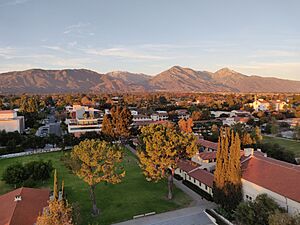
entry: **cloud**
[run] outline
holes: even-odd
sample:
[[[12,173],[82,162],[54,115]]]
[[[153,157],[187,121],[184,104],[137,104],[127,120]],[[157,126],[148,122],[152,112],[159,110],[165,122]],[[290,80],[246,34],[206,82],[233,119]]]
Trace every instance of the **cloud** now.
[[[133,49],[121,47],[112,47],[114,48],[100,49],[93,49],[91,48],[82,50],[87,54],[102,56],[108,56],[122,58],[134,59],[143,60],[158,60],[169,59],[169,57],[151,54],[143,53],[145,52],[135,50]]]
[[[91,26],[91,25],[92,24],[88,23],[79,22],[79,23],[68,26],[64,29],[63,33],[67,35],[68,34],[78,34],[83,35],[81,34],[86,34],[90,36],[94,35],[94,33],[89,31],[87,31],[87,28]]]
[[[11,6],[13,6],[26,3],[32,0],[7,0],[7,1],[0,3],[0,7]]]
[[[255,51],[254,54],[250,55],[250,57],[255,58],[272,57],[291,57],[298,56],[300,55],[299,52],[283,50],[257,50],[259,51]]]

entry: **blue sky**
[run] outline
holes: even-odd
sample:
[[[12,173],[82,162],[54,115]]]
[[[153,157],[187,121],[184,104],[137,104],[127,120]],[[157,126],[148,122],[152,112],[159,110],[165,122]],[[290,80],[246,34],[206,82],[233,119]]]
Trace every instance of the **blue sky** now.
[[[102,73],[114,70],[124,70],[134,72],[140,72],[152,75],[167,69],[174,65],[178,65],[199,70],[215,71],[223,67],[228,67],[237,71],[250,75],[254,74],[300,80],[300,1],[296,0],[193,0],[147,0],[42,0],[0,0],[0,72],[33,68],[55,69],[68,68],[85,68],[95,70]]]

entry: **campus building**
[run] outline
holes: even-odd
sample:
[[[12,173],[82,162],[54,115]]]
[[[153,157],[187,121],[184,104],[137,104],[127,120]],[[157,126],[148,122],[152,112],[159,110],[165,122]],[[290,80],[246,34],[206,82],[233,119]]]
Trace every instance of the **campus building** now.
[[[17,112],[13,110],[1,110],[0,113],[0,130],[4,130],[7,132],[11,132],[18,131],[19,133],[23,133],[25,128],[24,116],[17,116]]]
[[[69,114],[70,119],[66,119],[66,123],[68,126],[68,133],[72,133],[76,136],[80,136],[82,134],[86,132],[100,132],[101,130],[101,126],[103,118],[103,115],[100,110],[99,110],[85,106],[77,105],[73,105],[73,107],[72,108],[68,108],[67,111]]]
[[[24,187],[17,189],[0,196],[0,225],[31,225],[35,224],[38,216],[42,214],[43,209],[47,207],[50,195],[50,189],[43,189],[27,188]]]

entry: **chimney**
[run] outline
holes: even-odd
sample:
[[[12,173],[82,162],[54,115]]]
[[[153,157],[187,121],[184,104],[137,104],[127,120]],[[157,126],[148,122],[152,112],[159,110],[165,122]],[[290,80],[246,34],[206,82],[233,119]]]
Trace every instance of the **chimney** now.
[[[254,152],[254,149],[252,148],[244,148],[244,155],[245,157],[252,156],[253,156]]]
[[[22,199],[21,195],[16,195],[14,201],[17,202],[21,201]]]

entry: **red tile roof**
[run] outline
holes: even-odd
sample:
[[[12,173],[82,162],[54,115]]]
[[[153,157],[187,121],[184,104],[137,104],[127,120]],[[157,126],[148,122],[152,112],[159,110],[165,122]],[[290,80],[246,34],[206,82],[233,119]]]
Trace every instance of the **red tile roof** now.
[[[218,143],[213,142],[206,140],[202,139],[198,139],[198,142],[201,146],[209,148],[215,150],[217,150],[218,144]]]
[[[198,154],[202,160],[216,159],[216,157],[217,151],[212,151],[214,152],[201,152]]]
[[[192,161],[185,160],[181,160],[177,163],[177,167],[182,170],[188,173],[189,172],[192,170],[197,168],[198,166],[191,162]]]
[[[12,110],[0,110],[0,114],[14,113],[16,111]]]
[[[48,206],[48,203],[50,191],[49,189],[43,189],[25,188],[23,187],[10,192],[0,196],[0,225],[32,225],[35,223],[38,216],[42,212],[44,207]],[[15,201],[15,196],[21,196],[21,201]]]
[[[256,154],[250,158],[242,163],[242,178],[259,186],[263,187],[272,191],[276,193],[291,199],[295,201],[300,202],[300,166],[284,162],[263,156],[259,154]]]
[[[187,174],[190,176],[202,183],[203,183],[212,188],[213,186],[214,175],[211,173],[205,170],[201,169],[196,169],[198,170],[195,170]]]

